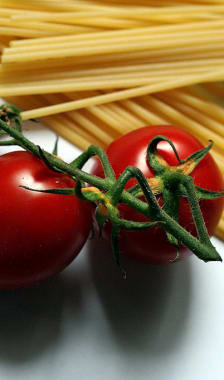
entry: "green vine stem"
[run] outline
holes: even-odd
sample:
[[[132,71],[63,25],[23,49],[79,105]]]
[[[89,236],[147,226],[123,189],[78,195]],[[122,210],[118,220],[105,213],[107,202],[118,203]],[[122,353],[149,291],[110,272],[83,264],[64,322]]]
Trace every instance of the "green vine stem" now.
[[[106,211],[106,216],[102,220],[102,227],[105,219],[110,219],[112,224],[112,244],[117,263],[119,264],[119,235],[120,229],[143,229],[157,224],[163,227],[168,235],[170,240],[177,246],[177,242],[185,246],[189,249],[200,259],[204,261],[222,261],[220,256],[210,241],[202,216],[198,201],[201,193],[204,198],[211,199],[223,196],[224,193],[209,192],[206,190],[195,187],[190,176],[186,175],[176,167],[167,168],[156,153],[157,142],[167,138],[161,136],[149,145],[147,154],[151,161],[153,168],[157,170],[160,175],[159,182],[162,186],[161,193],[164,186],[168,189],[174,186],[179,195],[183,194],[187,196],[198,233],[198,239],[193,236],[182,227],[178,223],[176,219],[176,210],[173,215],[160,207],[149,180],[145,178],[142,172],[137,167],[130,167],[126,168],[119,178],[116,180],[113,170],[104,151],[100,148],[95,146],[91,146],[83,153],[71,163],[67,163],[53,154],[47,152],[36,145],[26,138],[19,129],[4,120],[0,115],[0,129],[12,137],[13,144],[21,147],[43,160],[52,170],[56,170],[64,173],[68,175],[76,181],[76,187],[73,189],[54,189],[42,192],[49,192],[61,194],[77,194],[84,199],[88,201],[94,202],[98,205],[97,209],[100,213],[99,205],[102,205]],[[117,206],[120,202],[125,203],[132,208],[146,216],[150,222],[141,223],[125,220],[120,218]],[[104,170],[105,178],[101,178],[85,172],[82,168],[89,158],[94,156],[98,156]],[[136,178],[138,183],[137,188],[144,195],[145,201],[139,199],[133,191],[124,190],[125,185],[130,178]],[[200,158],[201,160],[204,152],[200,151],[185,161],[187,168]],[[182,160],[179,165],[184,165]],[[91,185],[88,188],[85,184]],[[3,141],[1,145],[5,145]],[[36,191],[35,189],[28,189]]]

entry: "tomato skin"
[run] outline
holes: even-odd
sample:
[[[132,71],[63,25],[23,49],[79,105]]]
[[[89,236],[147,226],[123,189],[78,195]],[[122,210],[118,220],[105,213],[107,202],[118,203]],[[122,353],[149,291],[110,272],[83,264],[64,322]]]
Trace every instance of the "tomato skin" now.
[[[169,138],[174,144],[181,159],[185,158],[202,148],[201,143],[191,135],[185,131],[177,127],[171,126],[151,126],[138,129],[127,134],[116,140],[109,145],[106,152],[114,171],[117,178],[128,165],[139,167],[147,178],[153,177],[154,173],[147,161],[146,154],[147,147],[152,138],[158,135],[163,135]],[[167,240],[164,230],[160,227],[155,227],[142,231],[121,231],[120,238],[120,249],[121,253],[131,258],[151,264],[167,264],[173,261],[176,256],[176,251]],[[222,176],[216,164],[209,153],[198,165],[191,174],[195,184],[208,190],[219,191],[223,190],[223,181]],[[202,212],[209,234],[212,235],[219,220],[223,207],[223,198],[213,200],[200,200],[200,205]],[[179,205],[179,223],[187,230],[195,236],[197,236],[189,206],[186,199],[181,198]],[[158,144],[158,150],[169,165],[176,165],[178,162],[173,150],[167,142],[163,141]],[[120,204],[119,208],[121,217],[127,219],[138,221],[146,221],[147,219],[143,216],[124,204]],[[103,173],[98,160],[93,168],[92,173],[97,175],[103,177]],[[185,247],[181,247],[181,253],[178,260],[191,253]],[[110,225],[108,222],[104,229],[104,235],[109,239],[110,231]],[[131,179],[126,186],[126,189],[136,184],[136,179]],[[161,196],[157,198],[160,204],[163,205]]]
[[[0,214],[0,289],[13,289],[40,282],[61,271],[76,257],[84,244],[89,234],[91,223],[91,205],[72,195],[59,195],[34,192],[19,187],[20,185],[38,189],[46,189],[75,187],[72,179],[65,175],[51,171],[43,162],[28,152],[18,151],[0,156],[0,197],[1,201]]]

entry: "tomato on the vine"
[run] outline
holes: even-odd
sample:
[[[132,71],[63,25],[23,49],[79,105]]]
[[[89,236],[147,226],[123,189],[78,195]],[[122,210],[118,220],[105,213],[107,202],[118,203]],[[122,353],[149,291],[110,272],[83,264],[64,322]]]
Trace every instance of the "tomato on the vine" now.
[[[173,143],[179,155],[180,159],[184,159],[202,148],[201,143],[194,137],[180,128],[173,126],[151,126],[138,129],[125,135],[111,143],[106,150],[110,162],[117,178],[127,166],[135,166],[139,168],[147,178],[152,178],[154,174],[147,160],[146,153],[147,147],[149,143],[155,136],[160,135],[168,137]],[[176,249],[169,243],[165,231],[160,226],[156,226],[143,231],[121,231],[120,236],[120,253],[140,261],[153,264],[166,264],[174,261],[177,255]],[[222,176],[216,164],[210,154],[207,154],[194,170],[191,174],[196,185],[209,190],[217,191],[221,191],[223,187],[223,181]],[[200,206],[209,235],[212,235],[219,220],[223,207],[223,198],[212,200],[203,199],[199,201]],[[190,208],[187,199],[182,197],[179,202],[179,217],[178,222],[188,231],[195,236],[197,235]],[[173,166],[178,164],[177,158],[168,142],[162,140],[158,145],[158,151],[168,164]],[[121,203],[119,206],[120,216],[125,219],[137,221],[145,221],[148,219],[128,206]],[[98,160],[93,169],[92,173],[101,177],[105,176]],[[179,260],[190,253],[185,247],[181,246]],[[107,221],[103,233],[109,239],[110,231],[110,223]],[[127,189],[136,184],[136,179],[131,179],[126,186]],[[157,198],[160,204],[163,204],[162,196],[158,194]]]
[[[39,159],[30,153],[22,151],[11,152],[0,157],[0,197],[1,201],[0,212],[0,288],[17,288],[40,282],[61,271],[75,258],[86,241],[90,230],[91,222],[91,205],[78,199],[75,195],[60,195],[29,191],[19,186],[27,186],[34,189],[43,190],[55,188],[74,188],[74,181],[66,175],[52,171]]]

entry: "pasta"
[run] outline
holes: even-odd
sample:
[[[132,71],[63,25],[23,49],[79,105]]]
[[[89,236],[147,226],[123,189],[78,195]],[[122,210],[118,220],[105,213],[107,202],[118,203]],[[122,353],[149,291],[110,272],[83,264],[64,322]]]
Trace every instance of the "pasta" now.
[[[161,124],[176,124],[192,133],[205,145],[212,138],[215,142],[212,154],[224,175],[223,141],[224,135],[223,81],[224,77],[224,0],[73,0],[0,0],[0,96],[23,109],[22,116],[24,120],[31,118],[41,118],[48,127],[83,150],[93,143],[104,147],[121,135],[144,125]],[[224,239],[224,212],[216,232],[217,236]]]

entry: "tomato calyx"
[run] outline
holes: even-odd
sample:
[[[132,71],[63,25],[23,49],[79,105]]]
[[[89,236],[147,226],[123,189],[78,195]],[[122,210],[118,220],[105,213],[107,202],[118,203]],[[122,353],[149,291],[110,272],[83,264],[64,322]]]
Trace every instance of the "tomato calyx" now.
[[[112,246],[116,262],[120,267],[119,238],[120,230],[137,230],[146,229],[157,225],[164,228],[169,242],[176,248],[178,257],[180,244],[190,249],[196,256],[204,261],[223,261],[210,241],[198,202],[199,199],[215,199],[224,195],[224,192],[216,192],[207,190],[194,185],[191,173],[212,147],[212,142],[205,148],[196,152],[184,160],[180,159],[173,143],[167,137],[160,135],[150,141],[147,151],[147,161],[155,173],[155,177],[148,180],[138,168],[131,166],[127,167],[117,180],[104,150],[95,146],[91,146],[72,162],[67,163],[53,154],[48,153],[27,139],[18,128],[11,126],[12,118],[9,123],[0,113],[0,128],[11,137],[14,144],[22,147],[41,159],[51,170],[65,173],[75,181],[75,189],[57,189],[39,190],[27,188],[26,190],[58,194],[75,195],[84,200],[95,203],[96,207],[96,220],[101,232],[106,220],[110,221],[112,226],[111,237]],[[198,238],[196,238],[187,231],[178,223],[179,197],[186,197],[191,209],[193,220],[197,230]],[[130,207],[147,217],[148,222],[138,222],[120,218],[119,203],[125,203]],[[172,148],[177,158],[178,164],[174,166],[169,166],[159,153],[157,147],[160,141],[168,142]],[[85,164],[92,156],[97,156],[104,171],[104,178],[89,174],[82,169]],[[132,177],[139,183],[127,191],[125,186]],[[156,194],[162,194],[164,206],[160,207]],[[7,145],[7,141],[2,141],[0,145]]]
[[[4,105],[0,106],[0,119],[6,123],[7,125],[11,126],[19,131],[23,130],[22,129],[22,120],[20,115],[20,111],[17,107],[9,105]],[[15,139],[9,139],[11,140],[4,141],[0,141],[0,145],[6,146],[18,144],[17,143]],[[6,134],[5,130],[0,130],[0,136]]]
[[[194,221],[198,234],[202,240],[208,243],[208,235],[197,199],[200,199],[199,189],[196,189],[191,177],[189,176],[200,162],[206,155],[213,146],[212,140],[207,147],[195,152],[184,160],[180,159],[175,147],[171,140],[165,136],[157,135],[149,144],[147,150],[147,158],[150,165],[161,182],[161,191],[163,198],[163,210],[176,221],[178,221],[179,209],[179,198],[184,194],[188,199],[191,209]],[[157,149],[158,143],[162,141],[165,141],[169,143],[178,161],[178,164],[174,166],[169,166],[159,153]],[[177,254],[176,258],[179,258],[179,247],[180,243],[178,239],[168,231],[166,231],[168,241],[176,248]],[[204,196],[208,195],[212,198],[213,194],[209,191],[205,191]],[[204,189],[201,189],[202,194]]]

